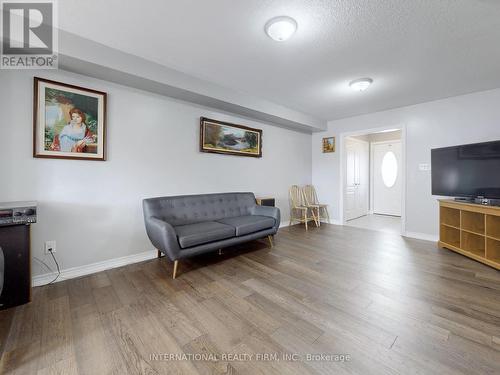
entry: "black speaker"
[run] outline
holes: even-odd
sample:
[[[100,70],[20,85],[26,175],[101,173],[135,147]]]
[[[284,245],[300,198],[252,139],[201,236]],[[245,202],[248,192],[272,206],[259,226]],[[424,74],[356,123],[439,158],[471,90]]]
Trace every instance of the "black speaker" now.
[[[256,202],[258,205],[265,206],[269,206],[274,207],[275,205],[275,198],[264,198],[258,197],[257,199],[256,197]]]
[[[4,264],[4,257],[2,248],[0,246],[0,295],[1,297],[3,288],[4,280],[4,275],[5,269]]]
[[[0,310],[24,304],[30,301],[31,295],[31,271],[30,248],[30,229],[29,225],[23,225],[0,226]]]

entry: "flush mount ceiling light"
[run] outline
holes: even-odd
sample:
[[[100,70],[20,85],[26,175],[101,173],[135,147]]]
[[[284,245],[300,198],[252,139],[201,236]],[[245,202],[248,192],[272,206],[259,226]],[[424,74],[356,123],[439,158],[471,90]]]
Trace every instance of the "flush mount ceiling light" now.
[[[354,80],[349,83],[349,86],[355,91],[363,91],[365,90],[373,83],[373,79],[369,78],[363,78],[355,80]]]
[[[295,32],[297,29],[297,22],[293,18],[286,16],[280,16],[271,19],[266,23],[265,27],[265,31],[268,36],[274,40],[279,42],[288,40]]]
[[[398,131],[401,129],[395,128],[391,129],[388,129],[382,130],[376,133],[385,133]]]

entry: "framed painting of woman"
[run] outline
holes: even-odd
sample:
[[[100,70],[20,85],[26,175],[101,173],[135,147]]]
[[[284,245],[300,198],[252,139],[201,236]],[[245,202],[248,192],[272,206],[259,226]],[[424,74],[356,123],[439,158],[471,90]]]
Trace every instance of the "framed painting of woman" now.
[[[105,161],[106,134],[106,104],[107,94],[103,92],[35,77],[34,82],[34,123],[33,156],[39,158],[55,158]]]

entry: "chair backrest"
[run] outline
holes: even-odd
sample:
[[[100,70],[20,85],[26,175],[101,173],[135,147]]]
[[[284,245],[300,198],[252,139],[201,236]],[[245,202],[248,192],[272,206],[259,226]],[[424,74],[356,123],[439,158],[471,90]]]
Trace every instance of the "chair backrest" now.
[[[232,193],[205,194],[197,195],[173,196],[145,199],[143,201],[144,217],[156,217],[169,223],[174,226],[190,224],[206,221],[222,219],[223,218],[249,215],[256,203],[254,194],[250,192],[236,192]]]
[[[313,185],[307,185],[302,188],[303,195],[306,202],[306,204],[312,205],[315,204],[319,204],[317,196],[316,191]]]
[[[298,185],[292,185],[289,190],[290,204],[292,209],[293,208],[305,205],[304,204],[304,201],[302,192]]]

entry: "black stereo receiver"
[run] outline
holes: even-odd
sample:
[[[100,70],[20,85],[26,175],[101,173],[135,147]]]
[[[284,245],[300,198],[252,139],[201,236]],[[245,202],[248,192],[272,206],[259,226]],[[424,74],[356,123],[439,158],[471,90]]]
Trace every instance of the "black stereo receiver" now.
[[[7,203],[0,203],[0,226],[10,225],[29,224],[36,223],[37,211],[36,202],[11,202]]]

